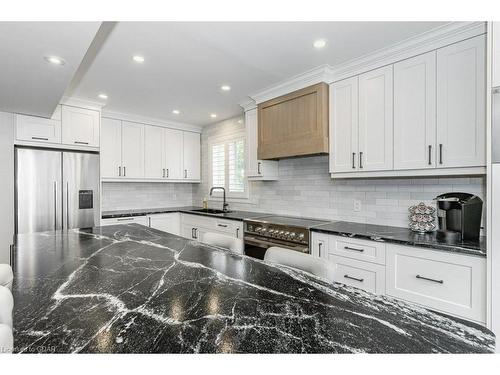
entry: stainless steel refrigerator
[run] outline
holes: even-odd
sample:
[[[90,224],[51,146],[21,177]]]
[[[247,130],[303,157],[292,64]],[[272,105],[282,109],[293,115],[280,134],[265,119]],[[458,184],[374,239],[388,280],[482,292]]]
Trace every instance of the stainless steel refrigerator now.
[[[92,153],[28,148],[15,148],[16,198],[16,233],[26,233],[64,229],[92,227],[99,224],[99,154]]]

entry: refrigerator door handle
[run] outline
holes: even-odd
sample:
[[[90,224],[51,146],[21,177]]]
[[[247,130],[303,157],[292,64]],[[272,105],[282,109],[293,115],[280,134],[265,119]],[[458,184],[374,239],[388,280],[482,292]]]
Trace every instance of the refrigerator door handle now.
[[[55,181],[53,182],[54,190],[54,230],[57,230],[57,193],[57,182]]]
[[[66,224],[67,228],[65,229],[69,229],[70,228],[69,219],[70,215],[69,214],[69,183],[67,180],[66,187]]]

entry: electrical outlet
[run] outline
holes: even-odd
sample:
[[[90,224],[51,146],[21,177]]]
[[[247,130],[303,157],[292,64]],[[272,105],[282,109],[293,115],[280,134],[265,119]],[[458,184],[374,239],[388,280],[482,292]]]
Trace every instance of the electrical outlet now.
[[[356,212],[360,212],[362,208],[362,204],[361,200],[354,199],[353,202],[353,210]]]

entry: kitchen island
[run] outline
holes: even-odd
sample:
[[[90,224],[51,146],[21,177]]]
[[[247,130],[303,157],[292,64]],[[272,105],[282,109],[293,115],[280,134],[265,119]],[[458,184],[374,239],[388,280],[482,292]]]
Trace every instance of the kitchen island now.
[[[15,351],[21,353],[69,353],[73,352],[96,353],[427,353],[487,353],[493,351],[495,339],[490,331],[479,325],[433,312],[388,297],[378,296],[339,284],[332,284],[302,272],[270,264],[170,234],[135,224],[17,235],[14,261],[15,277],[13,292],[15,300],[14,322]]]

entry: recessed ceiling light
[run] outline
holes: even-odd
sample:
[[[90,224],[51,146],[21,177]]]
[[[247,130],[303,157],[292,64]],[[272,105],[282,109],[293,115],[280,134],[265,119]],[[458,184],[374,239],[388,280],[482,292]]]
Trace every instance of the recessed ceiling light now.
[[[143,56],[138,55],[134,55],[133,58],[134,61],[138,63],[143,63],[145,60]]]
[[[62,58],[55,56],[45,56],[44,59],[48,62],[55,65],[64,65],[65,63],[65,62]]]
[[[313,46],[317,49],[321,49],[325,47],[326,45],[326,40],[324,39],[319,39],[315,41],[314,40]]]
[[[173,110],[172,113],[176,115],[180,114],[180,111],[178,110]]]
[[[217,114],[213,113],[211,114],[210,115],[211,118],[216,118],[217,116]]]
[[[222,91],[230,91],[231,89],[232,88],[228,85],[222,85],[221,88]]]
[[[101,99],[108,99],[108,95],[104,93],[101,93],[97,96]]]

